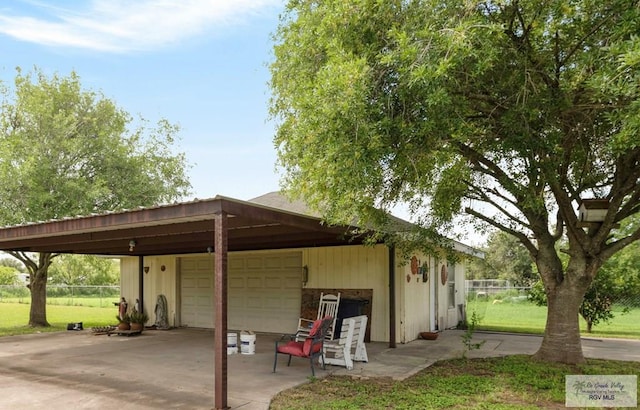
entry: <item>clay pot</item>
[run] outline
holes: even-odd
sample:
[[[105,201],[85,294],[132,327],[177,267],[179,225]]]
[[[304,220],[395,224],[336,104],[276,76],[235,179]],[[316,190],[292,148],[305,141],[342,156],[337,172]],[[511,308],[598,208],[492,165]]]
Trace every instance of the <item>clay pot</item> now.
[[[144,324],[140,323],[131,323],[130,326],[130,330],[135,331],[142,331],[144,327]]]
[[[130,325],[129,323],[121,322],[118,325],[118,330],[130,330]]]
[[[420,332],[420,336],[422,339],[429,340],[436,340],[438,336],[438,333],[436,332]]]

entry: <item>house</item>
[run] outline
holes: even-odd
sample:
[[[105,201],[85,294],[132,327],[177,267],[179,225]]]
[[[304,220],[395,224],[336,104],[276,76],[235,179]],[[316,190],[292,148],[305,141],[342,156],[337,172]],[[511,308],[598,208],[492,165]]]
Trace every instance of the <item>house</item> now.
[[[328,226],[315,216],[302,214],[291,204],[293,211],[284,209],[287,202],[275,194],[249,202],[220,196],[210,199],[67,218],[0,228],[0,250],[30,252],[93,254],[121,257],[122,279],[121,293],[129,300],[137,302],[155,320],[155,300],[160,293],[167,297],[171,326],[185,325],[216,328],[213,338],[214,357],[214,398],[216,408],[227,408],[227,363],[226,344],[227,328],[275,332],[291,331],[308,300],[319,290],[337,290],[359,302],[366,301],[367,314],[371,325],[368,331],[370,340],[388,342],[391,347],[417,338],[418,332],[453,327],[464,317],[464,263],[452,264],[437,256],[414,255],[409,265],[402,262],[394,248],[381,244],[365,246],[363,235],[354,236],[351,226]],[[472,248],[457,243],[456,248],[463,256],[476,254]]]
[[[370,317],[366,340],[370,341],[406,343],[416,339],[420,332],[437,330],[454,327],[464,318],[464,259],[455,264],[434,256],[416,255],[415,259],[420,261],[420,275],[415,265],[401,260],[397,252],[383,244],[365,245],[344,240],[337,243],[279,246],[268,249],[230,251],[228,257],[228,300],[227,325],[229,329],[261,332],[294,333],[299,316],[311,317],[321,292],[341,293],[343,313],[350,316],[363,313]],[[155,319],[155,302],[160,293],[167,298],[169,325],[205,328],[214,328],[214,268],[215,256],[203,248],[203,253],[144,256],[143,295],[145,311],[149,312],[152,324]],[[121,257],[121,293],[129,301],[135,300],[140,293],[139,260],[137,256]],[[259,209],[265,208],[308,216],[309,212],[301,202],[290,202],[276,191],[246,202]],[[473,255],[474,250],[461,244],[455,244],[462,255]]]

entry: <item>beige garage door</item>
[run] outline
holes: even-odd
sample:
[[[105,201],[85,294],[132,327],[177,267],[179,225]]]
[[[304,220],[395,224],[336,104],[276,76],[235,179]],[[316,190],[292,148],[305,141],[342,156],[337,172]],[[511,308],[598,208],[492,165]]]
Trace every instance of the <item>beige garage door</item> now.
[[[302,252],[246,253],[229,253],[228,268],[228,329],[287,333],[295,330],[300,311],[302,274]],[[189,326],[213,328],[213,258],[198,258],[183,258],[181,265],[182,287],[182,323]],[[185,286],[185,277],[189,286]],[[209,283],[204,279],[209,278]]]
[[[265,332],[282,332],[286,333],[295,331],[300,312],[302,275],[302,252],[279,253],[233,254],[229,259],[228,269],[229,275],[228,284],[229,288],[228,299],[228,328],[242,330],[242,329]]]
[[[181,277],[181,325],[186,326],[208,328],[214,328],[214,310],[213,295],[214,291],[213,272],[213,257],[206,257],[204,258],[182,258],[180,263]]]

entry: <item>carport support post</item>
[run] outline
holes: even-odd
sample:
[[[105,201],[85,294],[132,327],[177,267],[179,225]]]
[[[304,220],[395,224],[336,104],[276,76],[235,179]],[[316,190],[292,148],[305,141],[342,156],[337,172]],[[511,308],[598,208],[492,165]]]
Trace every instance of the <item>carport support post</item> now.
[[[219,410],[227,408],[227,324],[227,265],[228,233],[227,229],[228,221],[226,212],[221,211],[214,214],[214,225],[215,274],[214,282],[215,312],[214,355],[215,359],[214,368],[214,394],[215,408]]]

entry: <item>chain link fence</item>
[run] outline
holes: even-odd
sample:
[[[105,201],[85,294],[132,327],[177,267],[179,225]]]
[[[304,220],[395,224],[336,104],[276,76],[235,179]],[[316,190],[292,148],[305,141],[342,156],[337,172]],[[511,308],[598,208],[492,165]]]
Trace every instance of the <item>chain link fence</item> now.
[[[54,285],[47,285],[47,304],[54,305],[80,306],[103,307],[113,306],[118,303],[120,295],[120,286],[76,286]],[[24,285],[0,285],[0,303],[21,303],[30,304],[31,298],[29,289]]]

